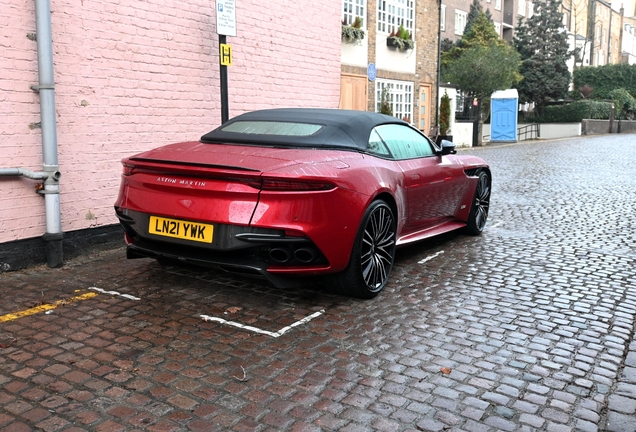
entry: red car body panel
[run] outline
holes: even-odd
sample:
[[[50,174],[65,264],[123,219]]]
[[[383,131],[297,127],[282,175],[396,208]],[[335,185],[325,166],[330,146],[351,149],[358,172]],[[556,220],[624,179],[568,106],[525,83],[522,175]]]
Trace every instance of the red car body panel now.
[[[257,269],[261,273],[306,275],[338,272],[347,268],[355,239],[365,211],[374,200],[381,196],[393,208],[397,222],[396,244],[401,245],[462,227],[467,221],[478,178],[466,173],[488,166],[478,157],[447,154],[404,160],[392,160],[349,149],[325,148],[283,148],[270,145],[250,145],[183,142],[154,149],[123,160],[124,171],[115,207],[125,229],[130,252],[148,256],[173,256],[187,255],[193,261],[232,264],[233,260],[246,258],[238,267]],[[213,225],[215,236],[211,244],[195,243],[189,240],[169,238],[150,233],[150,216]],[[264,264],[254,257],[264,248],[271,254],[278,246],[267,246],[270,242],[291,242],[280,245],[280,259]],[[223,253],[237,251],[232,259],[225,260]],[[256,246],[243,250],[250,241]],[[302,245],[288,249],[292,243]],[[295,257],[286,259],[287,252]]]

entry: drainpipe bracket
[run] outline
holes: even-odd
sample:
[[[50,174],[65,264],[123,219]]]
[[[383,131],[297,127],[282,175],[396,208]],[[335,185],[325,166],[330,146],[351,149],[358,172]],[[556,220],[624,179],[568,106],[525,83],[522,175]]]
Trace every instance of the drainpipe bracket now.
[[[31,84],[30,89],[38,94],[41,89],[47,89],[54,90],[55,86],[53,85],[32,85]]]
[[[61,192],[58,190],[53,190],[41,189],[36,191],[38,192],[36,193],[44,195],[49,194],[58,194]]]

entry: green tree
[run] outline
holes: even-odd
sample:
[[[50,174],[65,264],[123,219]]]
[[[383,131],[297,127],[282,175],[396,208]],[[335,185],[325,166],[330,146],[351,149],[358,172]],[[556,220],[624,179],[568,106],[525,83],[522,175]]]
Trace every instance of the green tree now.
[[[631,119],[636,111],[636,100],[627,90],[623,88],[619,88],[611,91],[608,95],[614,102],[615,107],[618,119]]]
[[[448,81],[444,75],[449,65],[458,59],[462,54],[465,51],[476,46],[497,45],[504,47],[508,44],[500,39],[494,28],[492,21],[487,17],[485,13],[481,12],[477,18],[475,18],[470,28],[456,45],[447,51],[441,53],[442,72],[443,80]]]
[[[519,55],[511,46],[494,43],[490,43],[486,45],[477,45],[463,51],[460,56],[448,65],[445,76],[450,82],[459,86],[461,90],[478,99],[489,97],[494,91],[510,88],[521,78],[518,71],[519,65]]]
[[[441,40],[441,45],[440,50],[443,52],[449,51],[451,49],[456,46],[456,43],[452,41],[452,40],[448,38],[445,38]]]
[[[522,63],[520,69],[523,79],[517,86],[521,102],[535,102],[540,115],[548,101],[566,97],[571,77],[566,62],[571,55],[566,33],[562,23],[563,14],[560,10],[561,0],[543,0],[534,3],[534,14],[526,20],[520,19],[515,39],[514,44],[521,57]]]
[[[474,22],[479,18],[483,12],[488,19],[492,23],[493,21],[491,12],[487,9],[485,13],[481,4],[481,0],[474,0],[471,4],[469,12],[467,16],[466,25],[463,33],[463,37],[465,37],[471,29]]]
[[[477,45],[466,50],[446,68],[446,77],[451,82],[458,85],[465,94],[468,101],[477,100],[477,111],[478,115],[475,126],[478,130],[477,137],[478,141],[475,145],[481,145],[483,120],[482,107],[488,107],[490,95],[495,91],[510,88],[521,78],[518,71],[519,67],[519,55],[511,46],[494,43],[487,45]]]
[[[631,95],[636,95],[636,64],[631,65],[627,64],[608,64],[603,66],[593,67],[587,67],[579,68],[574,71],[573,78],[574,89],[578,90],[586,86],[591,87],[595,90],[589,97],[593,99],[608,99],[610,91],[620,88],[625,88]]]
[[[509,88],[515,84],[522,78],[519,72],[520,56],[514,49],[499,37],[495,30],[492,22],[484,12],[480,12],[473,22],[470,28],[463,37],[461,44],[442,54],[442,80],[458,85],[467,98],[464,99],[470,101],[477,99],[477,112],[480,113],[484,100],[488,101],[491,94],[495,91]],[[481,115],[479,115],[479,129],[481,129],[482,121]],[[477,133],[480,140],[482,133]]]
[[[450,130],[451,113],[450,98],[445,90],[445,94],[441,97],[440,106],[440,113],[439,120],[440,128],[439,135],[447,135]]]
[[[393,116],[393,113],[391,101],[391,96],[389,93],[388,87],[383,87],[381,93],[380,109],[380,113],[390,116]]]

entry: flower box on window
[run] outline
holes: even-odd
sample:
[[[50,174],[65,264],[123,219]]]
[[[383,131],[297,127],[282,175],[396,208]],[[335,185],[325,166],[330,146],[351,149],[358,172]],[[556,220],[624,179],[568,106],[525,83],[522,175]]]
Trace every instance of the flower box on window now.
[[[412,38],[412,34],[403,28],[401,25],[397,31],[392,31],[387,40],[387,47],[391,48],[395,48],[401,51],[405,51],[414,48],[415,44]]]
[[[388,38],[387,39],[387,47],[400,49],[398,50],[403,51],[405,51],[411,49],[413,49],[415,44],[413,40],[407,39],[409,40],[402,39],[395,37],[390,37]]]
[[[348,25],[345,17],[342,22],[342,31],[341,35],[344,42],[349,43],[354,43],[360,40],[364,39],[365,33],[364,29],[362,29],[362,20],[360,17],[356,17],[355,21],[352,24]]]

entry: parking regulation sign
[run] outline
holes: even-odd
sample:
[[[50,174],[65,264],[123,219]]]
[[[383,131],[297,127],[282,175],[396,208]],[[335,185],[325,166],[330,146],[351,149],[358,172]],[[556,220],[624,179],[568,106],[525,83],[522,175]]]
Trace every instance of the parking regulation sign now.
[[[217,34],[228,36],[236,36],[236,21],[235,0],[216,0],[216,22]]]

